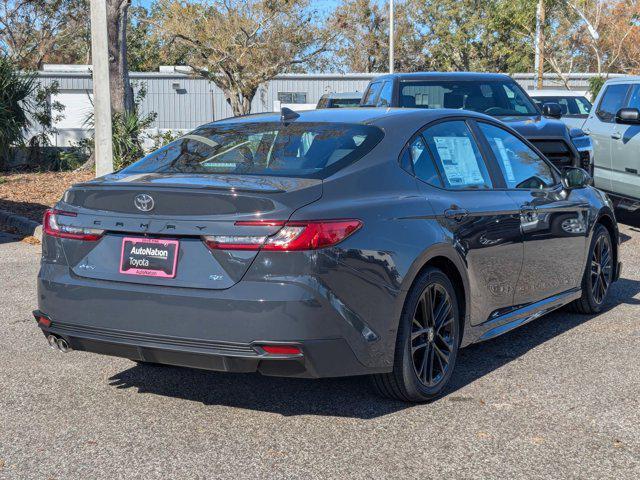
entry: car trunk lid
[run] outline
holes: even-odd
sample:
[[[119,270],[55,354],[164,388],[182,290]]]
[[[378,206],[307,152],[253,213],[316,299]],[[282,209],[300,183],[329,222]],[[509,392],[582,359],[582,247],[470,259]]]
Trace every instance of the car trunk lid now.
[[[188,175],[167,175],[155,174],[129,175],[115,174],[90,182],[76,185],[67,192],[57,208],[74,212],[76,217],[60,217],[71,226],[105,230],[104,236],[98,242],[84,242],[76,240],[63,240],[64,250],[68,262],[75,275],[103,280],[193,288],[220,289],[229,288],[240,280],[257,254],[257,251],[210,251],[201,238],[208,235],[270,235],[277,232],[281,226],[238,226],[237,222],[265,219],[286,221],[296,209],[320,199],[322,192],[322,180],[250,175]],[[125,273],[121,271],[125,238],[178,240],[177,265],[172,278]]]

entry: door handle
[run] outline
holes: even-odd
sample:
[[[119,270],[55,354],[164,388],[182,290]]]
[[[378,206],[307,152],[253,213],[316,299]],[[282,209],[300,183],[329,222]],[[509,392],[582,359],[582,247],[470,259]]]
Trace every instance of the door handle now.
[[[622,134],[618,132],[614,132],[611,134],[611,138],[614,139],[620,139],[622,138]]]
[[[582,130],[584,131],[583,132],[588,135],[591,133],[591,130],[587,128]]]
[[[444,210],[444,217],[448,219],[450,219],[461,220],[469,215],[469,211],[465,209],[455,208],[451,208]]]

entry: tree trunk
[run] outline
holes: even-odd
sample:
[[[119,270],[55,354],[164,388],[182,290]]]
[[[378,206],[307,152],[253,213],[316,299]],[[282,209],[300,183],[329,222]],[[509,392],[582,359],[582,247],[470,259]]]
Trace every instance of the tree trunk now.
[[[118,113],[120,114],[133,111],[134,105],[133,91],[130,82],[126,54],[126,43],[127,17],[129,5],[131,0],[106,0],[107,4],[107,19],[109,63],[111,106],[112,114]]]
[[[233,112],[233,115],[236,116],[246,115],[251,113],[251,103],[253,96],[250,98],[245,97],[240,91],[233,91],[225,89],[224,92],[227,101],[231,107]]]

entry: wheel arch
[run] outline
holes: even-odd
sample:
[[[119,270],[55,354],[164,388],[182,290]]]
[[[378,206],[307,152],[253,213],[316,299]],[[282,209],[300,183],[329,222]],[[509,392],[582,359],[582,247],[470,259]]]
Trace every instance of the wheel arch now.
[[[618,268],[619,256],[619,246],[620,238],[614,214],[607,209],[602,209],[599,214],[593,226],[600,224],[605,227],[611,236],[614,253],[614,264],[615,274],[614,279],[619,276]]]
[[[465,267],[462,261],[452,248],[444,245],[439,245],[430,249],[417,260],[414,263],[410,271],[410,274],[406,276],[403,286],[403,290],[405,294],[402,299],[401,312],[404,307],[406,299],[406,295],[411,289],[420,275],[429,267],[434,267],[443,271],[450,279],[456,293],[458,300],[460,313],[459,317],[460,327],[460,338],[461,344],[468,321],[468,306],[470,302],[469,291],[469,282]]]

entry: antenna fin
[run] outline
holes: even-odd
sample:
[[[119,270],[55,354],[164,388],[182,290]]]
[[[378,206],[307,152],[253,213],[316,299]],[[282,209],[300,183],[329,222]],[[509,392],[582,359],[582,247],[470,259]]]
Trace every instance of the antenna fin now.
[[[287,124],[295,120],[300,117],[300,115],[294,111],[286,107],[282,107],[281,110],[281,122],[286,125]]]

